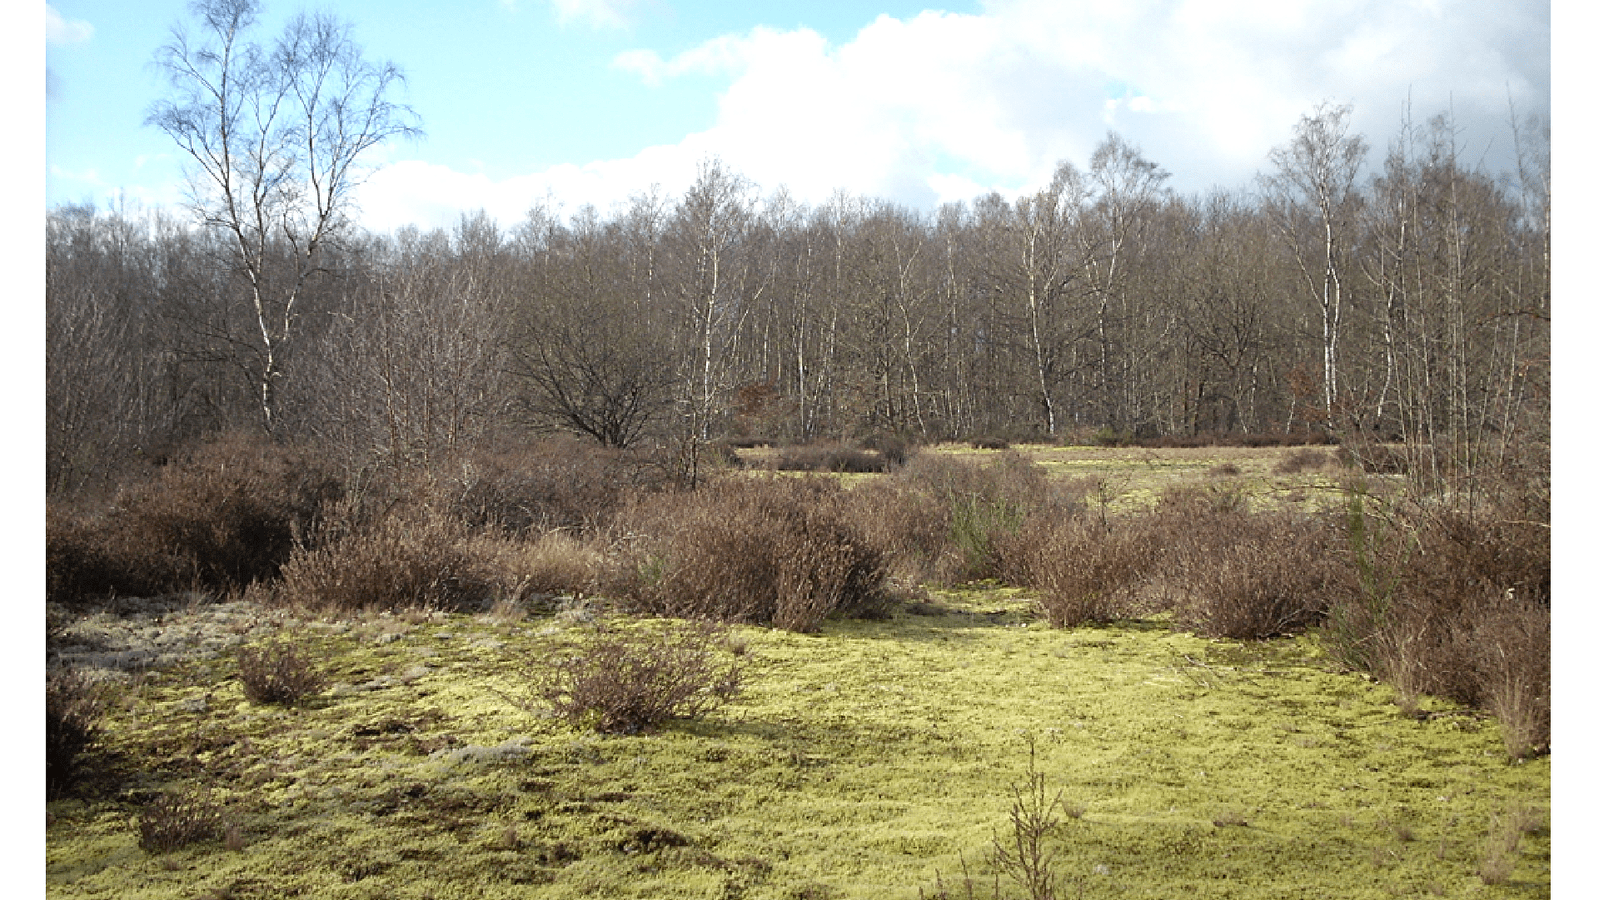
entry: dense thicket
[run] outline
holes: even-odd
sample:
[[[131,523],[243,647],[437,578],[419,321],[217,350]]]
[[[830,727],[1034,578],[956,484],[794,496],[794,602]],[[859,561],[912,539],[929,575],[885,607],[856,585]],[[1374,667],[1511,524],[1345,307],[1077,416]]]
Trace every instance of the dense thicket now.
[[[809,441],[893,434],[912,439],[1037,437],[1051,439],[1307,430],[1404,440],[1427,472],[1496,457],[1506,446],[1547,441],[1549,424],[1550,204],[1547,136],[1516,129],[1524,163],[1516,173],[1487,173],[1466,165],[1447,117],[1406,129],[1374,166],[1360,138],[1343,130],[1347,110],[1320,108],[1304,118],[1255,191],[1181,197],[1166,189],[1167,172],[1112,134],[1082,169],[1063,161],[1048,187],[1013,200],[993,195],[928,214],[841,193],[817,208],[798,204],[780,190],[767,196],[720,161],[708,160],[684,196],[641,195],[613,211],[537,209],[509,233],[478,213],[449,231],[330,235],[316,247],[296,303],[291,338],[274,346],[274,438],[335,446],[352,463],[429,461],[529,429],[574,432],[611,447],[655,446],[685,474],[696,473],[705,443],[721,438]],[[114,482],[125,467],[163,458],[199,435],[260,426],[260,345],[251,335],[250,284],[217,235],[159,214],[62,206],[46,215],[48,476],[53,493]]]

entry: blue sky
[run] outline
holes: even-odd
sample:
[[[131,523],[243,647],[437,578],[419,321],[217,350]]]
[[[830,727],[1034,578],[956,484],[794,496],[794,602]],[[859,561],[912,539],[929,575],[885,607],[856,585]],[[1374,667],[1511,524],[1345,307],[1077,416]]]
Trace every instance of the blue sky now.
[[[1550,4],[1496,0],[1095,0],[970,0],[931,7],[917,2],[694,2],[690,0],[332,0],[319,5],[350,21],[369,58],[393,60],[408,73],[407,99],[422,116],[426,139],[382,148],[380,169],[359,193],[363,224],[380,231],[408,224],[444,228],[480,207],[512,227],[543,197],[570,211],[591,202],[603,210],[652,184],[679,194],[704,156],[716,153],[768,193],[783,184],[798,200],[819,205],[837,189],[925,208],[995,190],[1011,193],[1041,185],[1061,158],[1085,167],[1094,146],[1113,128],[1173,174],[1172,187],[1195,194],[1214,186],[1247,187],[1299,118],[1323,100],[1354,103],[1357,124],[1379,156],[1397,129],[1407,97],[1417,122],[1453,107],[1467,154],[1499,168],[1510,149],[1508,110],[1550,116]],[[175,23],[188,17],[185,0],[51,0],[46,6],[45,205],[87,201],[106,206],[119,194],[144,207],[175,202],[183,185],[177,157],[166,137],[141,121],[165,87],[148,63]],[[267,0],[262,41],[303,4]]]

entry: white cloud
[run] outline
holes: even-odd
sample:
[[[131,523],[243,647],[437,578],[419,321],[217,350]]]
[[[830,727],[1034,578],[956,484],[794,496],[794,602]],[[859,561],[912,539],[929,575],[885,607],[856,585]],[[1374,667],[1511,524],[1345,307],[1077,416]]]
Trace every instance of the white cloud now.
[[[647,49],[635,49],[620,53],[613,58],[612,66],[620,70],[635,73],[646,86],[654,87],[660,84],[667,73],[666,64],[655,51]]]
[[[685,145],[651,148],[629,159],[557,166],[537,173],[496,180],[481,173],[462,173],[445,166],[414,160],[399,161],[378,170],[359,187],[355,197],[362,225],[382,234],[410,224],[425,229],[453,227],[463,214],[483,210],[505,227],[513,227],[525,219],[529,211],[549,199],[569,211],[591,203],[603,212],[658,183],[669,195],[682,193],[691,182],[700,155],[689,141]]]
[[[599,29],[611,29],[627,27],[633,19],[638,0],[550,0],[559,24],[565,25],[574,23],[583,24]],[[502,2],[514,2],[514,0],[502,0]]]
[[[1173,186],[1185,192],[1247,187],[1273,147],[1288,139],[1298,118],[1326,100],[1356,104],[1355,128],[1367,135],[1378,161],[1408,98],[1419,122],[1450,107],[1478,149],[1503,128],[1511,95],[1519,112],[1549,115],[1549,17],[1547,5],[1468,0],[1362,0],[1355,2],[1147,0],[1086,4],[1041,0],[989,0],[979,15],[926,12],[904,21],[883,15],[840,45],[812,31],[764,28],[721,36],[667,59],[649,48],[614,56],[612,64],[650,86],[688,73],[726,78],[712,127],[625,159],[571,165],[499,182],[420,163],[403,164],[377,176],[364,196],[377,221],[401,221],[410,209],[437,224],[444,210],[486,208],[510,225],[548,191],[572,208],[591,201],[602,209],[655,182],[668,192],[682,191],[701,156],[715,153],[769,192],[784,184],[798,200],[820,204],[838,189],[924,207],[998,190],[1008,193],[1043,185],[1062,158],[1085,167],[1093,149],[1112,128],[1173,174]],[[610,27],[632,12],[628,0],[554,0],[559,18]]]
[[[52,164],[48,168],[49,173],[52,177],[66,181],[75,182],[97,189],[103,189],[107,187],[97,168],[91,167],[81,170],[71,170],[61,166]]]
[[[46,3],[46,40],[48,44],[62,45],[85,42],[92,38],[94,31],[92,24],[82,21],[69,21],[63,18],[53,6]]]

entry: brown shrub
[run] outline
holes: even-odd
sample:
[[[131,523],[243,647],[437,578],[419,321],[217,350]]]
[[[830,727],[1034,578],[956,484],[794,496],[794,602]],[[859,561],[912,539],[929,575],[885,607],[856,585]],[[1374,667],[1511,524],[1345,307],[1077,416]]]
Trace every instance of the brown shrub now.
[[[235,651],[240,681],[247,699],[256,704],[298,705],[326,688],[328,681],[309,655],[291,640],[273,639],[253,647],[242,647]]]
[[[1473,666],[1485,708],[1499,720],[1507,753],[1511,759],[1526,758],[1549,750],[1552,720],[1551,689],[1551,610],[1541,602],[1504,597],[1487,602],[1471,624],[1468,638]]]
[[[313,531],[322,507],[341,492],[338,480],[310,453],[241,436],[226,436],[195,448],[189,455],[165,467],[152,481],[125,488],[111,509],[101,515],[56,511],[47,520],[47,581],[50,598],[67,603],[116,594],[143,596],[195,589],[230,590],[275,578],[295,547]]]
[[[951,511],[947,500],[908,487],[896,478],[872,480],[852,488],[845,494],[844,513],[864,540],[882,556],[888,575],[903,583],[914,584],[924,582],[946,583],[960,578],[966,562],[951,542]]]
[[[86,752],[99,740],[106,701],[105,689],[75,668],[49,671],[46,681],[46,794],[52,798],[70,793],[81,779]]]
[[[46,534],[46,596],[49,601],[75,606],[93,598],[119,595],[146,596],[172,591],[189,567],[151,543],[126,540],[127,532],[105,516],[70,507],[66,502],[52,498],[47,505]]]
[[[1057,628],[1109,622],[1131,611],[1134,593],[1148,572],[1150,559],[1157,546],[1146,543],[1136,523],[1130,520],[1104,521],[1084,515],[1059,518],[1035,516],[1001,544],[1007,580],[1039,591],[1038,604],[1050,625]]]
[[[1319,623],[1332,601],[1351,589],[1352,577],[1340,545],[1341,536],[1328,522],[1284,510],[1238,514],[1231,528],[1211,534],[1210,539],[1185,541],[1174,557],[1175,623],[1204,636],[1254,640],[1295,633]]]
[[[533,664],[531,679],[531,696],[565,721],[604,733],[631,734],[650,730],[669,720],[699,718],[735,697],[741,691],[745,653],[721,655],[727,644],[726,629],[701,622],[653,626],[642,624],[630,627],[600,626],[580,642],[572,652]]]
[[[1366,670],[1394,686],[1402,706],[1413,709],[1423,693],[1489,709],[1500,717],[1509,754],[1520,757],[1546,749],[1549,735],[1550,640],[1549,636],[1550,562],[1547,496],[1534,484],[1502,484],[1494,492],[1482,492],[1480,484],[1403,504],[1376,505],[1365,493],[1351,491],[1345,532],[1361,589],[1331,610],[1324,636],[1330,650],[1349,665]]]
[[[227,831],[227,822],[224,809],[213,797],[209,789],[163,793],[147,804],[138,818],[139,846],[148,853],[167,853],[198,843],[222,841]]]
[[[473,538],[472,546],[501,599],[517,602],[560,595],[582,596],[594,592],[602,580],[605,563],[604,554],[587,543],[564,532],[553,531],[535,536],[522,537],[489,535]]]
[[[893,476],[894,488],[921,498],[925,514],[915,520],[915,531],[901,534],[920,543],[911,550],[915,558],[935,563],[932,569],[938,581],[954,583],[1006,576],[1000,549],[1029,516],[1045,508],[1064,516],[1081,506],[1083,491],[1074,483],[1052,483],[1044,469],[1022,453],[1005,450],[987,464],[939,455],[919,455]]]
[[[1341,464],[1370,474],[1403,475],[1410,471],[1411,467],[1410,455],[1405,447],[1369,442],[1358,442],[1341,446],[1337,452],[1338,460]]]
[[[794,631],[813,631],[827,615],[882,615],[887,603],[883,557],[852,525],[846,513],[842,490],[834,481],[786,478],[737,477],[712,480],[696,490],[649,498],[626,515],[624,532],[631,534],[623,559],[632,576],[612,583],[640,609],[655,615],[774,625]]]
[[[453,463],[448,481],[450,511],[473,528],[489,527],[514,533],[562,529],[589,532],[604,528],[622,507],[628,492],[658,490],[666,485],[666,472],[653,461],[639,454],[607,449],[571,438],[550,439],[518,447],[478,453]]]
[[[1130,442],[1137,446],[1161,448],[1188,448],[1229,446],[1253,448],[1337,444],[1339,440],[1334,436],[1322,431],[1303,431],[1299,432],[1204,432],[1196,434],[1170,434],[1138,439]]]
[[[296,553],[283,568],[278,601],[318,613],[412,609],[477,609],[492,599],[499,573],[485,564],[482,554],[471,544],[466,527],[458,520],[426,508],[397,507],[373,523],[340,526],[338,534],[317,547]]]
[[[1038,590],[1040,609],[1053,626],[1063,627],[1172,610],[1177,624],[1214,637],[1257,638],[1296,631],[1317,622],[1333,591],[1349,589],[1337,532],[1325,523],[1284,512],[1252,512],[1238,491],[1212,485],[1173,488],[1149,510],[1112,514],[1103,508],[1087,512],[1081,500],[1066,507],[1052,506],[1030,518],[1022,528],[999,545],[1005,580]]]
[[[865,449],[875,452],[887,462],[889,469],[901,467],[917,454],[917,447],[899,435],[891,433],[879,433],[868,437],[861,441],[861,446]]]
[[[1450,505],[1414,511],[1409,525],[1416,544],[1407,561],[1406,578],[1413,590],[1446,602],[1479,596],[1500,596],[1508,593],[1527,599],[1548,600],[1550,588],[1551,552],[1547,513],[1493,504],[1469,506]]]
[[[784,448],[772,465],[777,471],[849,473],[883,473],[896,465],[894,455],[835,444],[817,444]]]
[[[1281,457],[1273,467],[1272,472],[1278,475],[1289,475],[1326,468],[1334,461],[1326,451],[1307,447],[1294,450]]]

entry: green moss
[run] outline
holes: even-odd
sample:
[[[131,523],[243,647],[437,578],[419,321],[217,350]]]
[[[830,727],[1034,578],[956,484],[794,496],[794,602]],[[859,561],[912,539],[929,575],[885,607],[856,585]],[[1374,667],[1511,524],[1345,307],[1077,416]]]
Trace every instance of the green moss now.
[[[136,848],[137,794],[51,805],[46,871],[51,897],[588,897],[911,898],[958,878],[963,860],[988,880],[986,852],[1036,749],[1037,770],[1083,814],[1058,829],[1059,868],[1090,896],[1192,897],[1548,895],[1549,830],[1534,827],[1521,839],[1509,881],[1483,886],[1475,868],[1506,811],[1549,804],[1550,760],[1508,764],[1495,722],[1434,702],[1427,720],[1402,715],[1387,687],[1331,670],[1312,637],[1250,646],[1202,640],[1153,623],[1059,632],[1029,622],[1027,597],[992,589],[935,595],[938,614],[828,625],[819,636],[745,629],[754,665],[744,697],[711,717],[643,736],[601,737],[564,728],[523,703],[521,674],[571,635],[541,618],[511,625],[458,616],[416,623],[385,644],[377,627],[313,631],[309,637],[338,687],[307,708],[286,710],[247,704],[223,658],[155,674],[112,717],[109,746],[123,757],[129,791],[210,783],[230,804],[244,847],[202,846],[155,858]],[[209,694],[204,713],[184,700]]]

